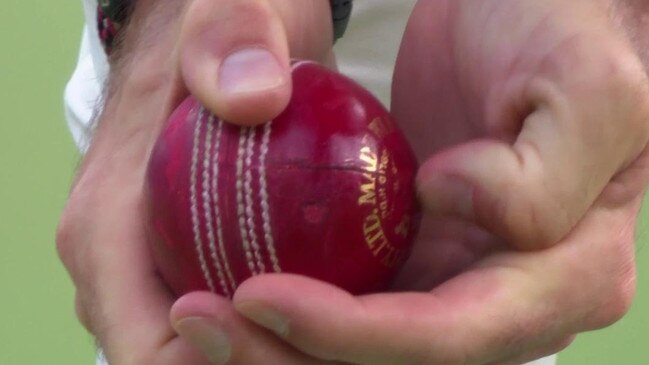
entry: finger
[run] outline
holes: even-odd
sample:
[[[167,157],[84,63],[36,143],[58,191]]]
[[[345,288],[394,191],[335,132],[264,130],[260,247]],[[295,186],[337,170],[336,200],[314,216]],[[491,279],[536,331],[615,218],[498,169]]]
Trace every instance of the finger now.
[[[175,303],[171,312],[171,321],[180,335],[188,340],[208,357],[212,364],[223,364],[316,365],[335,364],[327,361],[318,360],[300,352],[278,339],[266,330],[255,325],[238,314],[234,309],[231,302],[210,293],[203,292],[186,295]]]
[[[237,1],[219,0],[195,0],[186,14],[180,40],[180,68],[188,90],[214,113],[231,122],[244,125],[253,125],[268,121],[278,115],[288,104],[292,89],[289,64],[291,57],[311,58],[322,61],[328,54],[332,45],[330,11],[327,1],[315,0],[292,1],[244,0]]]
[[[590,205],[604,181],[620,166],[611,167],[611,160],[620,160],[618,153],[629,154],[620,159],[631,159],[646,131],[645,77],[635,57],[623,40],[612,32],[602,11],[599,3],[581,1],[569,2],[516,2],[503,6],[501,2],[490,2],[484,6],[459,5],[460,9],[447,9],[432,0],[418,5],[406,34],[395,74],[393,110],[404,125],[422,160],[427,159],[441,148],[485,136],[493,140],[463,145],[436,156],[425,165],[420,174],[420,190],[428,209],[440,215],[455,214],[479,223],[522,248],[531,248],[556,243],[581,216],[584,207]],[[611,113],[612,99],[621,107],[633,116]],[[421,47],[421,37],[432,33],[428,38],[437,47]],[[454,24],[448,29],[463,30],[449,35],[444,29],[448,20]],[[475,24],[485,24],[479,27],[485,37],[475,37]],[[522,19],[510,30],[512,16]],[[543,81],[556,88],[543,91]],[[446,48],[452,49],[449,55],[438,54]],[[536,157],[533,150],[537,141],[540,151]],[[556,222],[567,216],[566,223]],[[600,144],[607,134],[611,138]],[[451,41],[454,47],[445,47]]]
[[[568,334],[602,327],[617,321],[628,309],[633,293],[633,221],[635,212],[629,211],[623,214],[599,211],[585,218],[586,229],[579,228],[566,242],[540,253],[504,253],[482,262],[473,269],[445,283],[430,293],[382,294],[354,297],[334,287],[307,278],[283,275],[254,278],[243,284],[235,294],[234,303],[238,311],[255,322],[274,331],[277,335],[306,353],[324,359],[376,365],[402,363],[451,363],[482,364],[497,360],[521,348],[536,348]]]
[[[554,244],[567,234],[599,196],[612,177],[622,171],[638,157],[647,143],[649,133],[647,80],[641,62],[622,38],[610,31],[605,21],[594,15],[585,22],[566,16],[553,17],[551,31],[534,33],[528,45],[521,45],[521,54],[505,75],[497,79],[475,77],[467,82],[488,79],[490,84],[481,86],[483,114],[477,117],[484,120],[485,140],[474,140],[433,156],[422,167],[418,179],[420,193],[428,210],[439,215],[454,214],[478,223],[522,249],[534,249]],[[530,44],[543,45],[542,50],[526,51]],[[598,14],[590,3],[588,11]]]

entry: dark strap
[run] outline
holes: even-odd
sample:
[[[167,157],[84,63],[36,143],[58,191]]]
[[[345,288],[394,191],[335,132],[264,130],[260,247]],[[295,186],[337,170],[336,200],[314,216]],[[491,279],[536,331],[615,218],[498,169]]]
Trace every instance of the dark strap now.
[[[352,0],[330,0],[333,19],[334,33],[334,41],[338,40],[343,36],[347,28],[352,11]]]
[[[98,0],[97,15],[97,21],[98,33],[106,54],[110,55],[112,52],[120,29],[127,19],[130,12],[130,5],[132,2],[128,0]]]
[[[97,24],[100,38],[107,54],[112,52],[119,31],[127,19],[130,13],[132,0],[98,0],[97,17]],[[348,25],[352,10],[352,0],[330,0],[333,19],[334,35],[334,42],[342,37]]]

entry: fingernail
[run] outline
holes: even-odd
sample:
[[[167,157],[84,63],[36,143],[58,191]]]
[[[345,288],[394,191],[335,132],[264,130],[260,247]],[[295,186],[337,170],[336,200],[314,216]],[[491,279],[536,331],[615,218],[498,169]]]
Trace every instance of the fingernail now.
[[[260,48],[247,48],[235,52],[226,57],[220,66],[219,79],[219,86],[221,91],[228,94],[232,94],[256,92],[271,89],[279,86],[286,82],[286,75],[282,67],[274,55],[266,49]]]
[[[431,213],[438,214],[454,215],[466,219],[474,219],[474,195],[475,189],[471,184],[462,179],[449,176],[435,175],[426,180],[420,182],[419,191],[420,197],[426,209]]]
[[[230,342],[226,333],[209,319],[197,317],[192,317],[183,319],[176,323],[174,327],[179,334],[187,339],[203,353],[207,356],[211,363],[216,364],[225,364],[229,359],[232,351]]]
[[[287,337],[289,331],[288,320],[272,309],[258,302],[252,301],[247,301],[236,304],[236,309],[238,312],[255,323],[272,331],[280,337]]]

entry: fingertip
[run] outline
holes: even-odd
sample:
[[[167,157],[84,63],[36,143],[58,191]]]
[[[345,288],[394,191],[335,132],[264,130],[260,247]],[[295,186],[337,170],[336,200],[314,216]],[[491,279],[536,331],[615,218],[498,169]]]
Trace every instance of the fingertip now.
[[[239,310],[242,303],[257,301],[261,301],[274,300],[272,298],[290,295],[290,291],[286,291],[286,282],[281,278],[286,278],[290,280],[292,275],[280,274],[265,274],[267,275],[254,276],[241,283],[234,294],[232,299],[235,309]]]
[[[170,320],[172,324],[177,323],[186,318],[199,317],[212,318],[217,317],[220,312],[220,309],[227,304],[227,299],[218,296],[210,292],[194,292],[185,295],[178,299],[172,306],[170,312]]]
[[[303,303],[313,299],[319,301],[323,298],[341,297],[347,297],[352,298],[351,294],[331,284],[308,277],[300,275],[290,274],[268,274],[254,277],[247,280],[240,285],[233,297],[233,301],[235,308],[241,303],[248,301],[261,301],[271,303],[294,303],[297,299]]]
[[[183,73],[186,85],[190,93],[196,97],[205,107],[224,120],[237,125],[246,126],[254,126],[270,121],[279,115],[287,106],[291,98],[292,86],[290,68],[276,60],[261,60],[265,58],[275,58],[270,52],[254,48],[236,52],[228,57],[221,64],[210,61],[202,63],[198,60],[189,60],[184,62]]]
[[[459,149],[453,149],[441,153],[424,162],[417,173],[416,182],[417,193],[424,210],[434,216],[449,216],[469,221],[475,220],[474,203],[476,188],[467,175],[463,173],[460,167],[463,157],[458,153]]]
[[[212,318],[208,317],[187,317],[175,323],[174,328],[181,338],[186,339],[194,349],[199,351],[208,359],[211,364],[226,364],[230,360],[233,351],[232,344],[230,337],[224,327]]]

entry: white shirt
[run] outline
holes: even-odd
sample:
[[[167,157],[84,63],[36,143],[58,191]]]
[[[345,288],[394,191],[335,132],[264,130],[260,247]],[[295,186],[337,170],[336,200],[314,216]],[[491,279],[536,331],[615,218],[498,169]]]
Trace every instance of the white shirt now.
[[[339,40],[335,47],[340,71],[354,79],[375,94],[385,105],[389,107],[392,75],[401,39],[408,19],[416,0],[355,0],[353,14],[345,36]],[[92,130],[91,123],[93,115],[101,110],[99,103],[102,88],[108,73],[107,60],[98,37],[95,12],[98,0],[84,0],[84,11],[86,19],[78,65],[65,90],[65,110],[68,123],[77,145],[82,152],[87,149]],[[555,356],[536,361],[528,365],[554,365]],[[101,355],[98,364],[106,364]]]
[[[409,15],[416,0],[355,0],[354,5],[353,21],[351,21],[346,34],[336,45],[336,50],[340,71],[353,78],[371,91],[388,107],[389,103],[391,79],[400,41]],[[90,124],[93,114],[101,107],[97,102],[101,91],[101,87],[106,79],[108,72],[107,60],[98,37],[96,26],[96,0],[84,0],[84,10],[86,21],[77,68],[67,86],[65,94],[65,110],[67,120],[77,146],[84,152],[87,148],[91,131]]]

